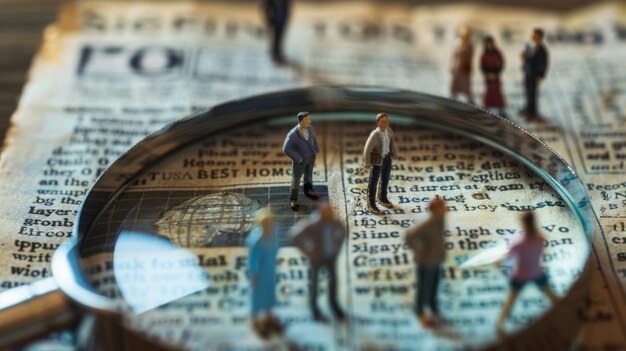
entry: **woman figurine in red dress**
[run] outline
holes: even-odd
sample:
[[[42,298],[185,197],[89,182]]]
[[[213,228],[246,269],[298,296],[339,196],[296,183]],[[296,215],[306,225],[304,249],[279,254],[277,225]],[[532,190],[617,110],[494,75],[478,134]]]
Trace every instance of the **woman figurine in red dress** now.
[[[492,110],[496,110],[496,113],[504,116],[505,112],[504,111],[505,104],[501,89],[500,74],[504,66],[504,60],[500,52],[496,46],[493,37],[487,36],[484,40],[484,45],[485,49],[481,57],[481,70],[484,75],[486,88],[483,101],[485,108]]]

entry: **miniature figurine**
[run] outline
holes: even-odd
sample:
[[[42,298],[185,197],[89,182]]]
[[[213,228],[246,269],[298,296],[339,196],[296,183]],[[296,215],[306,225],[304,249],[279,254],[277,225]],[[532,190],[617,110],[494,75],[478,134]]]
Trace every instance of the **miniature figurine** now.
[[[383,213],[378,208],[375,201],[377,192],[379,202],[386,208],[394,208],[387,196],[388,186],[392,164],[392,158],[397,157],[398,153],[393,131],[389,126],[389,116],[384,113],[379,113],[376,117],[377,128],[371,132],[366,142],[363,155],[365,168],[371,168],[369,176],[368,187],[368,207],[373,214],[379,215]],[[377,191],[379,180],[380,178],[380,189]]]
[[[318,196],[313,189],[312,179],[316,155],[319,151],[316,135],[312,125],[310,116],[308,112],[301,112],[297,114],[298,124],[288,133],[283,145],[283,151],[292,161],[292,175],[290,199],[290,208],[295,211],[298,209],[297,201],[300,184],[300,180],[304,174],[304,192],[307,197],[313,200],[317,200]]]
[[[279,245],[274,226],[274,218],[270,211],[266,209],[262,209],[257,212],[256,221],[258,225],[251,231],[246,240],[246,245],[248,249],[249,262],[248,263],[248,276],[250,281],[252,326],[255,331],[261,338],[266,339],[273,333],[283,334],[283,327],[271,310],[276,305],[276,297],[275,293],[276,283],[276,256],[279,249]]]
[[[311,272],[311,279],[309,293],[309,302],[314,320],[325,322],[328,321],[320,312],[317,302],[318,277],[320,268],[326,268],[329,277],[328,294],[330,306],[336,318],[340,321],[344,320],[345,316],[337,301],[337,291],[336,260],[346,234],[344,224],[336,218],[334,211],[329,203],[325,202],[319,205],[318,212],[315,212],[310,219],[301,221],[292,229],[293,241],[296,246],[306,255],[310,262]]]
[[[497,325],[498,334],[502,335],[504,332],[504,323],[520,291],[526,283],[533,282],[548,296],[552,303],[555,303],[558,299],[548,284],[548,280],[540,265],[540,261],[544,246],[545,239],[538,229],[535,223],[535,218],[532,212],[527,212],[522,216],[523,236],[516,242],[511,245],[506,256],[514,258],[516,264],[514,272],[510,278],[510,290],[500,315]]]
[[[413,250],[416,260],[418,266],[417,271],[417,277],[416,306],[415,311],[423,327],[428,328],[434,327],[440,318],[437,299],[437,294],[440,278],[441,267],[445,259],[446,254],[444,245],[445,243],[444,231],[445,223],[445,216],[447,212],[446,202],[438,198],[431,199],[429,206],[431,214],[429,219],[423,223],[415,225],[408,229],[405,238],[407,244]],[[425,314],[424,309],[425,304],[429,306],[432,314],[431,318]]]
[[[458,94],[462,94],[466,96],[469,103],[473,103],[473,98],[471,90],[471,75],[472,67],[473,47],[471,41],[471,30],[467,27],[462,27],[459,33],[461,41],[454,53],[451,70],[452,78],[451,93],[453,98],[457,98]]]
[[[290,6],[290,0],[263,0],[263,8],[266,20],[266,23],[272,38],[271,41],[271,56],[275,63],[284,63],[285,61],[282,48],[282,43],[286,26],[289,18]]]
[[[487,36],[484,40],[484,51],[481,57],[481,69],[484,75],[485,81],[485,90],[483,102],[485,108],[497,110],[497,114],[504,115],[504,110],[505,104],[501,89],[500,75],[504,66],[504,60],[500,50],[496,47],[495,42],[492,36]]]
[[[520,113],[528,118],[538,118],[537,108],[538,86],[542,81],[546,75],[548,64],[548,53],[543,43],[544,31],[539,28],[535,28],[532,33],[532,43],[528,43],[521,55],[523,62],[523,67],[525,87],[526,102],[526,106]]]

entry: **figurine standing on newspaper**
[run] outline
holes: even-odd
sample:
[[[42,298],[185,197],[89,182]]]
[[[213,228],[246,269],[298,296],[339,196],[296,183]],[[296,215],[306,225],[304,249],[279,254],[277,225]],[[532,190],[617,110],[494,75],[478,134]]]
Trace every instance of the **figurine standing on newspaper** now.
[[[537,285],[548,297],[554,304],[558,299],[548,284],[548,280],[540,265],[540,261],[544,246],[545,239],[535,224],[535,218],[532,212],[527,212],[522,216],[523,236],[511,245],[506,256],[515,259],[515,270],[510,279],[510,290],[500,315],[497,325],[498,334],[502,335],[504,332],[504,323],[516,299],[524,285],[531,282]]]
[[[454,52],[451,70],[452,78],[451,91],[452,97],[456,99],[459,94],[465,95],[467,98],[469,103],[473,103],[473,98],[471,90],[471,75],[472,67],[473,47],[471,41],[471,30],[467,27],[463,27],[459,33],[461,42]]]
[[[532,33],[531,42],[527,44],[521,55],[523,62],[524,82],[525,86],[526,106],[520,113],[527,118],[538,118],[537,108],[538,86],[543,80],[546,74],[548,66],[548,53],[543,43],[544,31],[539,28],[535,28]]]
[[[271,51],[272,59],[277,63],[284,63],[285,60],[282,48],[282,43],[286,26],[289,18],[290,0],[263,0],[263,8],[267,26],[271,35]]]
[[[416,292],[416,304],[415,311],[423,327],[427,328],[431,328],[435,326],[438,319],[440,319],[437,299],[437,295],[440,279],[441,267],[446,257],[444,232],[445,224],[445,217],[447,210],[445,201],[437,198],[431,200],[429,205],[431,214],[429,219],[423,223],[414,225],[407,230],[405,238],[407,245],[413,250],[417,264],[417,280],[418,284]],[[427,316],[424,311],[424,306],[427,304],[430,308],[433,317]]]
[[[312,176],[317,152],[319,154],[319,148],[315,132],[311,123],[311,119],[308,112],[301,112],[297,114],[298,123],[287,135],[283,145],[283,151],[292,161],[292,176],[290,198],[290,208],[295,211],[298,209],[297,201],[300,184],[300,180],[304,174],[304,192],[307,197],[313,200],[318,200],[318,195],[313,189]]]
[[[501,88],[500,75],[504,66],[504,60],[500,50],[496,47],[495,42],[492,36],[487,36],[484,40],[484,51],[481,57],[481,71],[483,72],[485,80],[485,90],[483,102],[485,108],[490,109],[495,109],[499,115],[503,115],[505,104]]]
[[[251,231],[246,240],[246,245],[248,248],[248,275],[250,282],[252,327],[259,336],[264,339],[268,338],[272,333],[282,334],[283,328],[279,321],[272,312],[272,308],[276,305],[276,256],[279,249],[278,241],[274,227],[274,221],[272,213],[265,209],[261,209],[257,214],[256,222],[258,226]]]
[[[378,200],[385,208],[393,208],[393,205],[388,198],[387,194],[392,164],[392,158],[397,157],[398,153],[393,131],[389,126],[389,116],[384,113],[379,113],[376,117],[377,128],[372,131],[367,140],[364,149],[363,159],[365,168],[371,168],[369,175],[368,188],[368,207],[373,214],[378,215],[383,214],[376,205],[375,199],[378,192]],[[380,181],[380,190],[379,187],[379,179]]]
[[[309,302],[314,320],[326,322],[326,318],[322,315],[317,304],[318,276],[321,268],[326,268],[329,277],[328,294],[330,306],[336,318],[340,321],[345,320],[345,315],[338,303],[337,294],[336,259],[339,253],[346,235],[345,226],[341,221],[336,218],[334,211],[330,204],[326,202],[321,204],[317,212],[312,214],[311,218],[300,222],[296,224],[291,231],[294,244],[306,255],[310,262],[311,272],[311,279],[309,291]]]

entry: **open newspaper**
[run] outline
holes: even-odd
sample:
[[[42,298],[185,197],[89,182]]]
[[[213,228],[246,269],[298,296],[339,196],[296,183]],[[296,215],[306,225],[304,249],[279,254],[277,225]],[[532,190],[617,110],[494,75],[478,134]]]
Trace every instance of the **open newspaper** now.
[[[0,166],[2,213],[1,289],[8,289],[49,275],[49,259],[59,244],[71,236],[78,207],[93,179],[130,146],[166,124],[225,101],[246,96],[314,84],[388,85],[447,97],[450,84],[450,67],[458,28],[467,24],[475,31],[473,90],[479,102],[484,86],[477,59],[483,35],[493,34],[507,61],[502,77],[509,118],[538,136],[570,162],[586,185],[603,232],[596,234],[590,260],[595,268],[588,308],[577,315],[585,324],[576,342],[582,349],[621,349],[626,347],[625,248],[625,138],[626,26],[623,6],[609,4],[565,14],[469,6],[416,6],[361,4],[296,4],[285,43],[288,65],[277,66],[271,61],[260,9],[252,4],[137,3],[95,2],[64,6],[57,23],[46,30],[4,148]],[[229,132],[188,148],[150,173],[128,191],[129,196],[162,201],[168,205],[153,218],[155,234],[188,249],[192,256],[171,257],[205,269],[209,286],[193,287],[175,303],[150,300],[140,282],[127,281],[130,291],[102,288],[103,294],[124,298],[135,314],[128,321],[129,326],[198,350],[217,343],[225,349],[296,346],[305,349],[415,349],[477,347],[496,340],[494,329],[508,286],[505,274],[491,263],[463,267],[463,263],[486,249],[496,250],[517,235],[521,210],[536,209],[547,241],[542,261],[556,292],[564,295],[583,269],[588,250],[578,226],[546,183],[518,163],[477,142],[391,120],[401,152],[392,172],[390,199],[399,206],[379,218],[366,211],[367,170],[362,168],[362,148],[375,123],[314,122],[322,146],[314,174],[315,189],[328,195],[349,232],[338,263],[341,302],[351,319],[348,324],[326,325],[313,322],[307,306],[308,262],[288,241],[287,228],[310,212],[310,204],[297,216],[287,211],[290,162],[281,152],[282,140],[295,121],[295,109],[292,121],[278,120]],[[278,256],[278,314],[287,326],[286,344],[263,344],[250,330],[244,243],[254,210],[266,206],[277,212],[285,240]],[[447,256],[440,295],[444,329],[439,333],[422,329],[414,315],[415,269],[412,253],[404,243],[405,228],[428,218],[427,201],[436,195],[448,201]],[[515,113],[525,104],[519,53],[535,26],[545,28],[550,59],[549,74],[540,88],[541,121],[525,121]],[[536,289],[526,288],[515,307],[506,329],[519,330],[550,308],[550,302]],[[105,253],[93,254],[94,282],[101,287],[109,281]],[[133,225],[140,222],[131,203],[114,209]],[[161,269],[165,285],[185,285]],[[102,231],[125,232],[123,226],[105,222]],[[236,212],[236,221],[210,222]],[[224,204],[237,211],[223,212]]]

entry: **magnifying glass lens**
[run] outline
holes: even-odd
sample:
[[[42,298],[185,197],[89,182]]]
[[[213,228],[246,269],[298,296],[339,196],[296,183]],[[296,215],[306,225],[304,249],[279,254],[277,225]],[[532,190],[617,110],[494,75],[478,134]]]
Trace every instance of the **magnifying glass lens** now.
[[[313,186],[318,195],[329,200],[348,233],[337,262],[339,302],[349,316],[346,324],[326,324],[313,322],[309,307],[309,262],[292,243],[287,231],[298,221],[311,215],[317,203],[304,196],[300,186],[297,212],[290,208],[291,161],[281,150],[286,135],[297,123],[294,117],[281,116],[208,136],[171,155],[131,183],[100,213],[83,240],[81,248],[83,269],[99,293],[122,301],[127,326],[173,347],[196,349],[264,346],[251,327],[247,237],[255,225],[255,211],[267,207],[273,212],[280,245],[276,263],[276,304],[274,312],[285,326],[285,339],[303,349],[411,349],[418,343],[446,348],[480,347],[496,340],[495,325],[509,289],[509,279],[515,268],[509,260],[499,267],[494,263],[504,258],[510,245],[521,236],[520,214],[532,210],[546,243],[540,261],[552,289],[560,296],[567,292],[584,267],[590,250],[578,217],[563,199],[531,168],[493,148],[467,138],[419,125],[412,117],[391,115],[390,122],[400,154],[393,157],[387,198],[395,205],[378,216],[367,210],[369,169],[363,168],[363,148],[369,133],[376,128],[375,114],[310,113],[320,149],[314,165]],[[448,208],[445,238],[446,257],[437,298],[442,317],[440,334],[422,328],[414,312],[418,284],[413,252],[405,245],[404,234],[409,226],[429,219],[428,202],[435,196],[446,200]],[[551,301],[532,283],[520,293],[505,327],[512,333],[527,326],[551,307]],[[324,291],[330,287],[321,278],[318,296],[322,313],[331,315]]]

